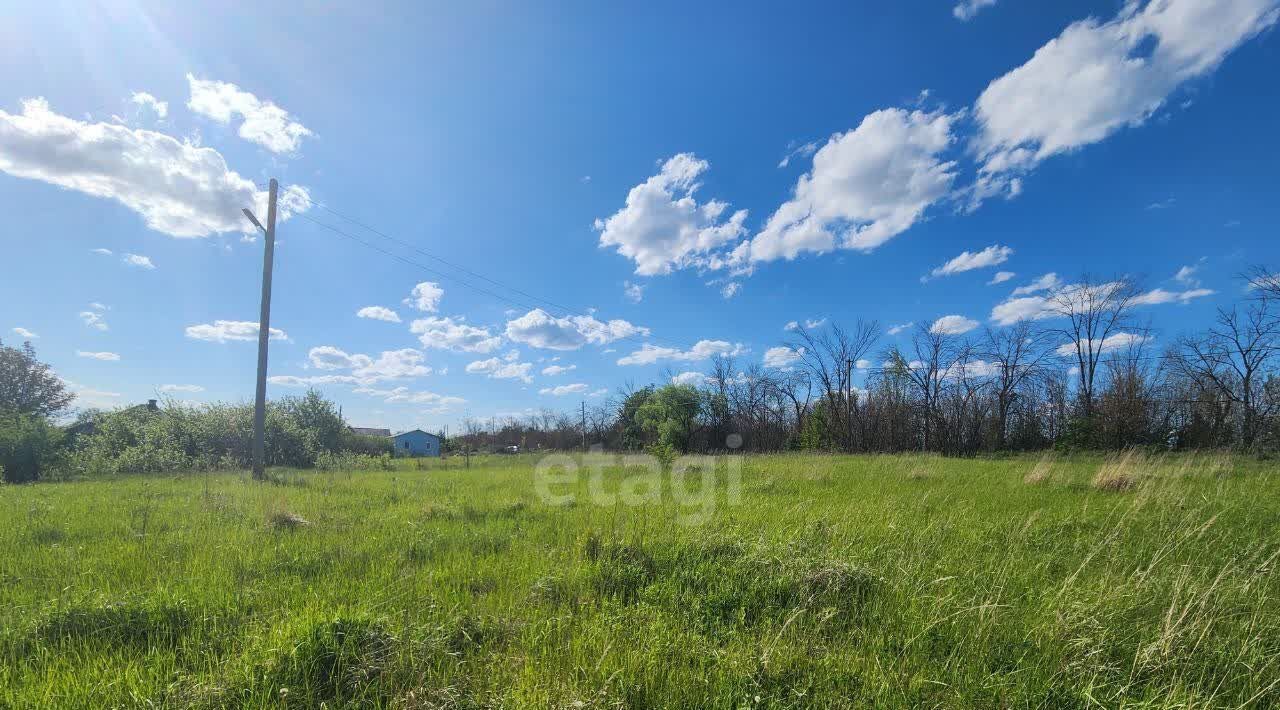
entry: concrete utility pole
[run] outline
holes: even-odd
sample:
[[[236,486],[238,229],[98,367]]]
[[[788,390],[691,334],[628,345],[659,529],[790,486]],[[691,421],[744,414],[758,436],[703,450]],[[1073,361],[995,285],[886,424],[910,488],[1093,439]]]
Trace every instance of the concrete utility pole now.
[[[264,233],[265,237],[259,329],[256,390],[255,399],[254,428],[252,475],[255,480],[265,480],[265,418],[266,384],[270,330],[270,313],[278,185],[277,179],[270,179],[267,224],[265,228],[248,208],[242,210],[248,219]]]

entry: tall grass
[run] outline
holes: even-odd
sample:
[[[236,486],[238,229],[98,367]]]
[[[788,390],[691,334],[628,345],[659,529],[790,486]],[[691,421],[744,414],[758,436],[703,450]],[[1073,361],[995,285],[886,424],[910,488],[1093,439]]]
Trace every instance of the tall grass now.
[[[594,505],[584,479],[573,504],[550,507],[535,495],[531,460],[493,457],[468,469],[436,462],[424,471],[405,461],[394,471],[273,471],[272,484],[254,484],[245,473],[121,477],[0,489],[0,707],[542,708],[753,707],[1266,707],[1280,704],[1280,504],[1274,471],[1257,461],[1209,456],[1149,457],[963,460],[906,456],[772,456],[747,459],[740,505],[719,505],[705,523],[692,527],[670,494],[640,507]],[[1096,485],[1101,469],[1133,478],[1133,486]],[[629,472],[609,469],[603,487],[615,491]]]

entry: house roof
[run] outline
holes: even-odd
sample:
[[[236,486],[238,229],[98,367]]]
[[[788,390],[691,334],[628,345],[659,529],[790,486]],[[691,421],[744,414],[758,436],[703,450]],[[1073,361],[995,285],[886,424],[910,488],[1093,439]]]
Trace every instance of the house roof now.
[[[441,438],[435,434],[430,433],[424,431],[420,429],[415,429],[402,432],[395,435],[395,438],[398,438],[407,434],[420,433],[433,438],[437,439]]]
[[[391,433],[390,429],[384,428],[352,427],[348,427],[350,431],[356,434],[368,436],[390,437]]]

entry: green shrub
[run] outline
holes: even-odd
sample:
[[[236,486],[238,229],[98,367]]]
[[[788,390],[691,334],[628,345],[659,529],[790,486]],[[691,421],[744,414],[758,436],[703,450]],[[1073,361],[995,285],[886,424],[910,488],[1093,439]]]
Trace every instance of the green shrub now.
[[[62,453],[62,433],[41,418],[21,415],[0,415],[0,475],[7,483],[22,483],[34,481],[46,476]]]

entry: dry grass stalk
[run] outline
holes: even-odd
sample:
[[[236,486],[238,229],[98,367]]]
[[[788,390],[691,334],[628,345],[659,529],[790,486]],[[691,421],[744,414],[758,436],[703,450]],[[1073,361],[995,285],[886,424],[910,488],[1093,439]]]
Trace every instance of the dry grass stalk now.
[[[1053,466],[1055,461],[1053,454],[1046,454],[1039,459],[1036,464],[1024,477],[1024,483],[1033,485],[1043,483],[1051,478]]]

